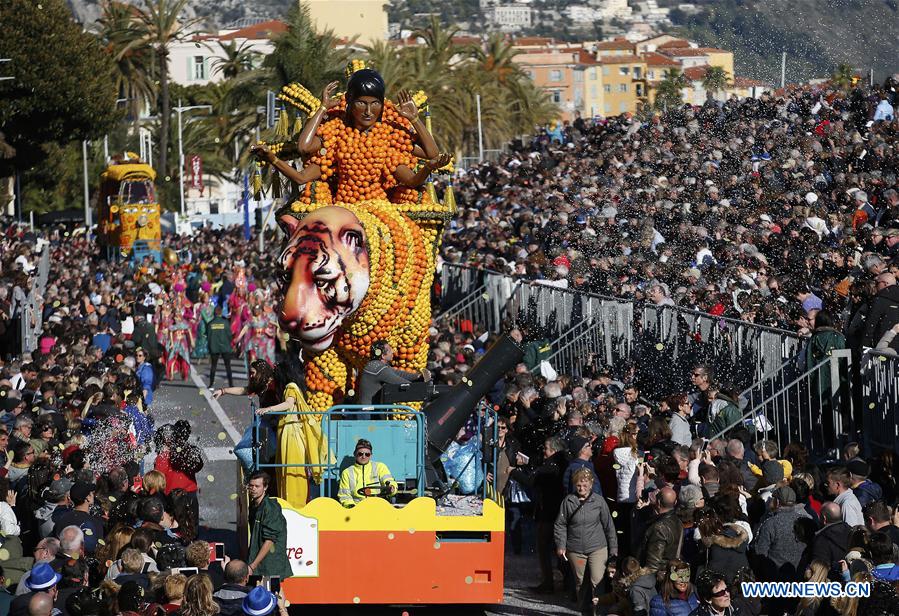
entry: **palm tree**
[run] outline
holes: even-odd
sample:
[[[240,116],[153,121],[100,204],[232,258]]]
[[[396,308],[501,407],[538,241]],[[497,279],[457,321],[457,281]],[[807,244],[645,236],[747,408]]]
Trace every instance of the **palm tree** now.
[[[831,79],[832,83],[844,90],[849,90],[852,86],[855,79],[854,70],[852,66],[846,63],[840,63],[833,74]]]
[[[132,6],[118,1],[108,1],[103,4],[101,17],[97,22],[97,34],[107,52],[113,57],[115,64],[115,78],[118,97],[125,100],[131,118],[137,120],[141,112],[147,105],[154,107],[156,100],[156,87],[153,80],[152,57],[152,49],[148,46],[135,41],[134,18],[135,14]]]
[[[331,30],[317,32],[310,16],[308,6],[296,2],[287,17],[288,29],[274,40],[274,51],[265,59],[265,66],[273,70],[273,86],[276,90],[289,83],[298,82],[302,84],[318,96],[330,81],[342,81],[344,68],[351,55],[351,50],[347,47],[336,49],[338,40]]]
[[[688,85],[686,78],[680,70],[675,68],[667,70],[662,80],[658,85],[656,89],[656,93],[655,104],[657,108],[667,111],[669,107],[677,107],[683,103],[682,93],[682,89]]]
[[[128,48],[138,48],[145,45],[151,48],[155,57],[160,96],[159,107],[160,116],[159,135],[159,154],[158,167],[161,172],[167,168],[170,118],[171,110],[169,86],[169,51],[171,46],[197,33],[196,26],[201,22],[198,18],[181,20],[181,16],[188,4],[189,0],[144,0],[143,9],[137,9],[134,38]]]
[[[233,79],[243,72],[252,69],[257,58],[260,54],[252,50],[252,46],[249,41],[245,41],[238,46],[236,41],[230,41],[226,44],[219,41],[219,45],[225,57],[215,59],[212,64],[213,71],[218,72],[225,79]]]
[[[392,93],[402,88],[410,79],[410,68],[408,60],[410,50],[406,49],[399,50],[392,45],[385,41],[379,40],[370,45],[365,47],[365,55],[368,61],[381,75],[385,82],[387,92]]]
[[[444,69],[452,65],[454,57],[462,50],[453,40],[460,30],[455,26],[444,28],[438,16],[432,14],[428,24],[425,28],[413,31],[413,36],[421,38],[425,41],[425,47],[428,51],[428,57],[433,69]]]
[[[498,33],[494,33],[489,36],[484,47],[475,50],[474,55],[485,72],[493,76],[500,84],[505,84],[515,78],[523,75],[522,69],[513,59],[520,53],[514,49],[510,40]]]
[[[707,69],[702,81],[704,89],[714,95],[718,92],[726,90],[730,86],[730,81],[726,71],[722,67],[714,66],[707,67]]]

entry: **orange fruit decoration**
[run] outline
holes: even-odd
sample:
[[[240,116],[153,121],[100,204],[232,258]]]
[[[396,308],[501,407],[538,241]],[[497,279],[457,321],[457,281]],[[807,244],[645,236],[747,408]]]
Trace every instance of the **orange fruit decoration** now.
[[[367,238],[370,264],[370,282],[368,291],[358,310],[347,320],[330,348],[306,360],[305,371],[308,399],[314,410],[321,411],[341,402],[348,391],[356,388],[355,377],[368,361],[372,342],[387,339],[395,351],[394,366],[405,371],[417,372],[425,367],[428,353],[427,334],[431,317],[430,294],[435,272],[436,256],[444,222],[453,214],[440,204],[429,204],[429,210],[423,209],[423,204],[394,204],[381,198],[353,203],[335,203],[355,213],[365,229]],[[300,216],[330,204],[326,203],[301,204],[294,203],[290,210]]]
[[[289,213],[299,218],[321,207],[332,205],[345,207],[357,216],[366,232],[370,264],[370,282],[368,291],[358,310],[346,320],[330,349],[306,358],[304,369],[309,403],[318,412],[342,402],[349,391],[356,388],[356,377],[369,359],[371,344],[378,340],[388,340],[395,351],[393,365],[402,370],[416,372],[425,368],[428,353],[427,334],[431,317],[430,295],[436,266],[436,256],[445,222],[455,214],[455,205],[434,203],[426,191],[397,185],[393,175],[401,163],[414,171],[419,162],[413,153],[413,132],[410,123],[398,113],[392,102],[385,101],[381,120],[364,133],[344,124],[345,98],[330,114],[317,131],[324,147],[308,160],[321,168],[321,180],[307,184],[301,197],[289,207]]]

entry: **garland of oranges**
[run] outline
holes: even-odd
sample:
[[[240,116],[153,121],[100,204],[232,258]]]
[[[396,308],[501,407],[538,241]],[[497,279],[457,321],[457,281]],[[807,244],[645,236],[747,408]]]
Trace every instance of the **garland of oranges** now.
[[[290,206],[291,211],[296,212],[301,211],[301,206],[316,203],[324,205],[328,205],[332,203],[332,199],[331,190],[329,184],[320,180],[314,180],[304,185],[303,191],[299,196],[298,201],[294,203]]]

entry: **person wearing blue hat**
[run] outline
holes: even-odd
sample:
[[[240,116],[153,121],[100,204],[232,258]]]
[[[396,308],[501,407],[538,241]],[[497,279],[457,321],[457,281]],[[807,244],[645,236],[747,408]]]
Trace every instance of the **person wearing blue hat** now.
[[[277,597],[263,586],[256,586],[248,593],[243,602],[242,607],[243,613],[248,616],[266,616],[275,614],[276,610],[282,616],[287,616],[288,612],[283,596]]]
[[[9,616],[28,616],[28,607],[32,597],[38,593],[46,593],[50,595],[55,602],[58,594],[58,584],[62,577],[61,574],[57,573],[48,563],[38,563],[31,570],[27,582],[28,592],[14,598],[10,605]]]

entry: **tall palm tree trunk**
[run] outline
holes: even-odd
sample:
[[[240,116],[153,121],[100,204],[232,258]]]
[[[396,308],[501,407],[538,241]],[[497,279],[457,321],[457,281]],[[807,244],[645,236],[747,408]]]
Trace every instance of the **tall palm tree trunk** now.
[[[170,107],[167,58],[168,54],[167,50],[164,46],[159,49],[159,55],[160,65],[159,69],[160,87],[160,124],[159,149],[159,160],[157,172],[164,178],[167,174],[167,153],[169,137],[170,113]]]

